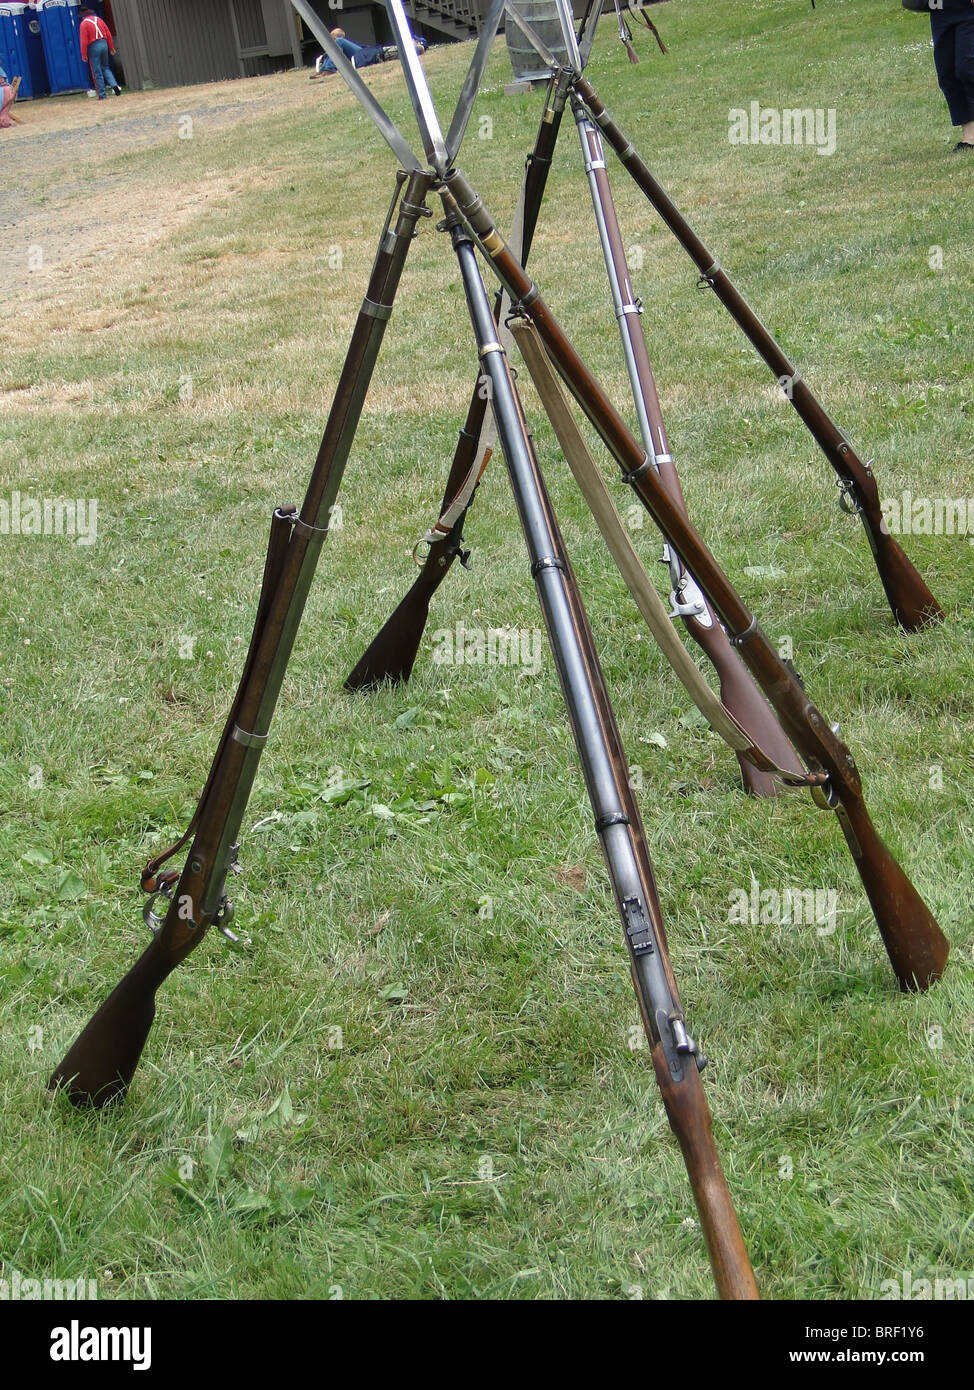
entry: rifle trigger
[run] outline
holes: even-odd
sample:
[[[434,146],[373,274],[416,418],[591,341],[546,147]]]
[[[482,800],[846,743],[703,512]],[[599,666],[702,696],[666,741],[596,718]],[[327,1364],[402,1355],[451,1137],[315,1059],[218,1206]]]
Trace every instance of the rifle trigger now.
[[[224,896],[222,900],[218,911],[212,923],[223,936],[233,944],[249,947],[253,944],[251,938],[247,936],[241,937],[229,929],[229,924],[234,918],[234,904]]]

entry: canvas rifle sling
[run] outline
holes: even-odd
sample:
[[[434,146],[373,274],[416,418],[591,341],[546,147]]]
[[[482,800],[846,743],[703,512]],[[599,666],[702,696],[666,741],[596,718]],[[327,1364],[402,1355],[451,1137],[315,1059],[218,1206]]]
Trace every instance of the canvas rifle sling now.
[[[669,664],[710,726],[736,752],[741,752],[752,764],[791,786],[806,786],[820,783],[821,776],[807,776],[783,769],[755,743],[710,687],[674,629],[669,614],[636,551],[577,424],[534,327],[527,319],[520,318],[510,321],[513,334],[566,459],[636,605]]]

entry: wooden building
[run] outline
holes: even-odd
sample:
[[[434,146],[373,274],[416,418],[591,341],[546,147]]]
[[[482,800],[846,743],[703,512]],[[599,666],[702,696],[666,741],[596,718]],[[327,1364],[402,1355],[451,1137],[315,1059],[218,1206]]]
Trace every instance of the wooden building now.
[[[180,85],[258,75],[311,63],[320,49],[287,0],[112,0],[112,11],[126,84],[134,88]],[[486,0],[403,0],[416,33],[435,43],[476,36]],[[392,42],[384,5],[355,0],[329,4],[327,0],[310,0],[329,28],[340,25],[351,39],[364,44]]]

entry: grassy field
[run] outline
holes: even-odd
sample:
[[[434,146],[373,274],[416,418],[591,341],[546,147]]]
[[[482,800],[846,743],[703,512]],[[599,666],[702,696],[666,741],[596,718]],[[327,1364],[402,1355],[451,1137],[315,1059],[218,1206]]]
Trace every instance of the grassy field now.
[[[9,320],[0,371],[1,496],[97,498],[97,543],[0,534],[0,1107],[0,1275],[97,1279],[100,1298],[710,1298],[714,1289],[687,1181],[640,1039],[627,962],[547,646],[539,668],[435,664],[427,643],[409,687],[355,698],[341,681],[415,574],[408,554],[434,515],[475,369],[455,262],[430,222],[414,245],[289,675],[245,823],[236,912],[253,945],[234,950],[214,934],[169,982],[127,1106],[106,1117],[78,1114],[43,1089],[50,1069],[148,939],[140,918],[139,867],[188,823],[233,694],[249,633],[272,508],[302,497],[392,187],[393,158],[342,89],[290,73],[267,82],[268,101],[233,126],[144,148],[91,154],[85,178],[119,182],[111,214],[208,186],[216,193],[174,228],[142,245],[137,222],[85,272],[25,291]],[[911,637],[895,630],[860,526],[838,509],[832,470],[683,254],[621,175],[614,182],[675,455],[694,520],[775,639],[789,637],[810,693],[856,751],[875,818],[953,942],[945,979],[922,998],[900,995],[836,822],[798,795],[757,803],[740,795],[737,763],[697,717],[647,638],[543,424],[535,433],[604,662],[642,804],[684,1006],[713,1064],[705,1075],[718,1144],[763,1295],[780,1299],[878,1298],[886,1279],[974,1276],[974,1002],[971,544],[964,535],[909,535],[904,543],[948,613],[944,627]],[[877,473],[884,497],[969,498],[974,529],[971,161],[954,157],[923,21],[879,0],[845,5],[685,0],[656,11],[671,51],[631,67],[607,20],[590,71],[611,109]],[[550,301],[621,406],[626,381],[571,121],[566,119],[531,264]],[[541,627],[510,492],[498,458],[466,529],[474,558],[438,594],[429,628]],[[506,227],[541,100],[502,94],[510,69],[497,45],[461,163]],[[750,104],[836,110],[836,149],[729,144],[727,112]],[[758,885],[836,891],[835,930],[730,921],[731,893]],[[471,50],[452,47],[425,59],[436,96],[455,93]],[[369,79],[403,128],[411,129],[401,79],[389,64]],[[659,539],[647,527],[633,532],[656,573]]]

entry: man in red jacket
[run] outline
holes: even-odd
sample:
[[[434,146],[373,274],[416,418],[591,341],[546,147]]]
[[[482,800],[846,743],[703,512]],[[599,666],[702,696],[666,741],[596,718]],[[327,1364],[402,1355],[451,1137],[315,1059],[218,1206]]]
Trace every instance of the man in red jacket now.
[[[117,96],[121,95],[121,90],[109,65],[109,56],[115,53],[113,39],[107,24],[88,7],[80,11],[81,21],[79,31],[82,61],[89,62],[99,101],[106,98],[106,86]]]

